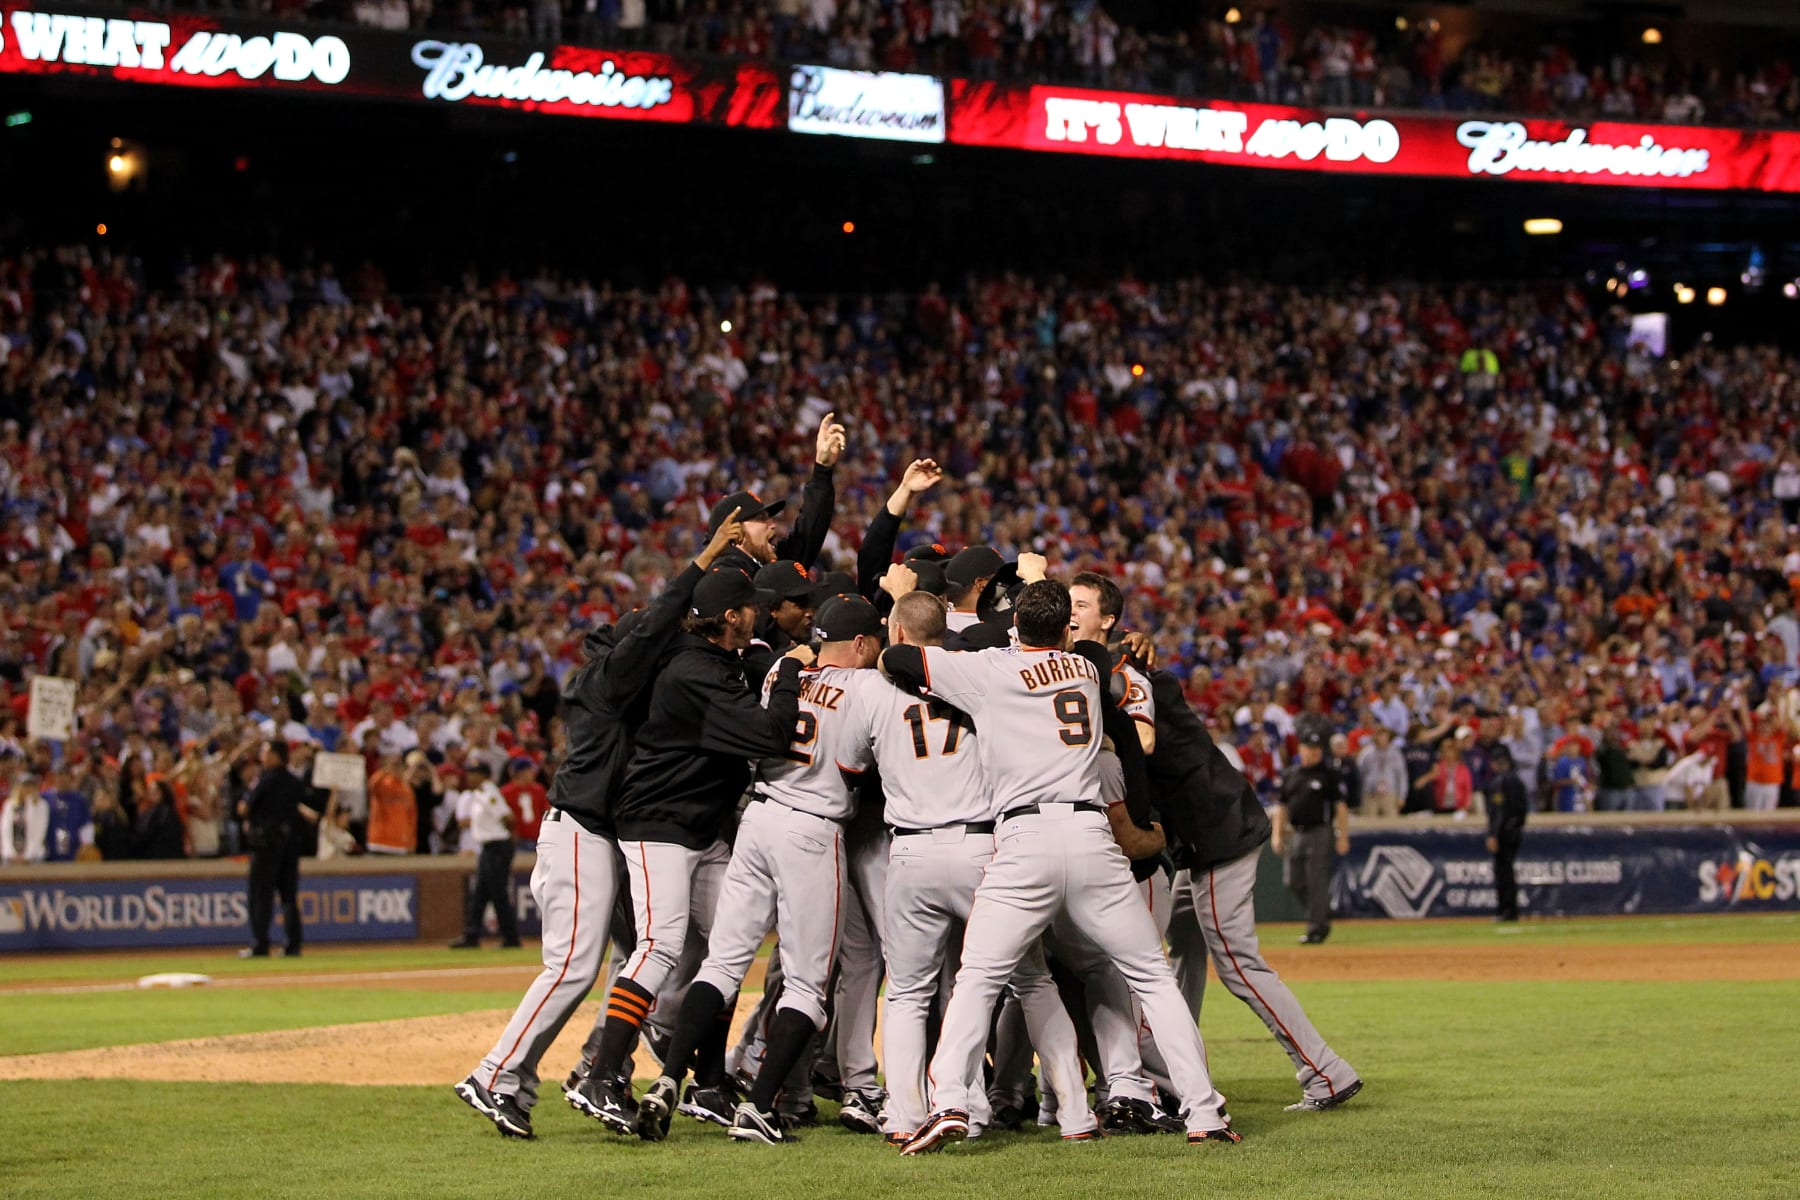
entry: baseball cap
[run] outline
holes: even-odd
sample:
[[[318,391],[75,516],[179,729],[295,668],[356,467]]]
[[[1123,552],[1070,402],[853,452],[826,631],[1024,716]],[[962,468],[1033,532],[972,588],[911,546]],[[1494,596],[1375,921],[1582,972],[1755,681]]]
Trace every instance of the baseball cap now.
[[[948,589],[948,584],[941,561],[926,559],[914,559],[905,564],[916,573],[916,589],[941,597],[945,595]]]
[[[777,515],[785,506],[786,500],[766,502],[752,492],[740,491],[729,494],[714,506],[710,513],[708,526],[709,532],[717,531],[734,509],[739,510],[738,519],[742,521]]]
[[[1005,563],[999,553],[990,546],[983,545],[965,548],[950,559],[945,567],[945,575],[949,584],[959,589],[965,589],[978,579],[993,577]]]
[[[1302,731],[1299,736],[1299,745],[1321,749],[1327,748],[1329,743],[1329,731],[1315,726]]]
[[[815,594],[816,586],[808,574],[806,568],[795,560],[781,559],[762,567],[756,574],[754,581],[756,587],[769,592],[781,599],[808,600]]]
[[[903,560],[909,567],[921,561],[937,564],[945,563],[952,557],[947,548],[940,543],[933,542],[914,546],[905,552]]]
[[[720,616],[731,610],[745,606],[766,604],[776,599],[774,594],[757,588],[748,575],[737,567],[715,567],[696,585],[691,612],[702,618],[712,618]]]
[[[822,574],[814,587],[812,595],[815,606],[821,604],[830,597],[842,594],[859,594],[853,577],[848,572],[838,571],[831,571]]]
[[[820,642],[840,642],[849,641],[858,636],[880,636],[884,628],[877,612],[871,603],[859,596],[839,594],[826,599],[819,607],[814,619],[814,635]]]

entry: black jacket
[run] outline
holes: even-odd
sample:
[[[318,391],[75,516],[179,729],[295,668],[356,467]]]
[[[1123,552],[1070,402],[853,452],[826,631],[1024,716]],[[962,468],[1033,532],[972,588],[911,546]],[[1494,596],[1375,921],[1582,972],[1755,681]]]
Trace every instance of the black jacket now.
[[[1176,865],[1196,872],[1233,861],[1253,851],[1271,836],[1271,824],[1252,786],[1216,746],[1202,722],[1189,706],[1178,678],[1160,667],[1146,672],[1155,706],[1156,749],[1147,761],[1150,782]]]
[[[750,760],[783,753],[791,742],[798,716],[799,662],[782,659],[767,709],[762,708],[759,691],[749,683],[742,657],[693,634],[682,634],[676,653],[654,683],[647,718],[639,730],[614,815],[620,840],[667,842],[699,850],[720,837],[751,777]]]
[[[584,642],[587,661],[566,676],[562,689],[562,712],[567,734],[567,752],[553,779],[548,794],[550,804],[566,812],[592,834],[613,836],[612,815],[638,730],[648,715],[651,687],[692,601],[693,591],[705,572],[692,562],[655,597],[637,625],[621,640],[612,625],[590,632]]]
[[[1488,804],[1487,815],[1490,835],[1499,838],[1514,838],[1520,835],[1526,823],[1530,806],[1529,797],[1525,785],[1515,772],[1508,770],[1501,775],[1498,786],[1498,795]]]
[[[884,505],[871,520],[858,553],[856,580],[859,593],[885,614],[893,606],[894,600],[879,587],[887,569],[894,563],[893,554],[902,525],[902,518],[894,516]]]
[[[815,465],[812,474],[803,490],[800,510],[788,534],[774,547],[776,559],[791,559],[810,569],[815,563],[829,533],[835,507],[834,468]],[[752,577],[764,564],[739,547],[731,547],[719,557],[714,566],[736,566]]]
[[[313,804],[312,788],[284,766],[273,769],[265,768],[247,799],[246,824],[253,847],[260,842],[271,843],[299,834],[302,823],[299,809],[303,804],[309,807]]]

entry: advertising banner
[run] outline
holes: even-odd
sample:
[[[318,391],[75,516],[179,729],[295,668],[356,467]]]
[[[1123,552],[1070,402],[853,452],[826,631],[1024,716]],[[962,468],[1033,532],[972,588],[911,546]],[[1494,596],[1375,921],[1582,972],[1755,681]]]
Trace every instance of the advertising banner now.
[[[1522,913],[1541,915],[1602,915],[1636,913],[1702,913],[1732,911],[1800,911],[1800,826],[1695,826],[1527,828],[1516,863]],[[1485,849],[1485,828],[1462,830],[1419,829],[1354,835],[1350,854],[1338,860],[1332,883],[1333,906],[1340,916],[1410,918],[1495,914],[1492,858]]]
[[[123,82],[219,89],[263,89],[528,111],[625,120],[781,128],[786,97],[783,72],[771,64],[692,60],[659,53],[564,46],[531,46],[474,35],[460,39],[350,28],[324,34],[302,22],[289,26],[192,14],[134,13],[130,18],[106,18],[0,2],[0,73],[86,76]]]
[[[36,882],[0,883],[0,953],[37,950],[249,944],[248,895],[244,879],[220,879]],[[417,878],[413,875],[310,875],[302,871],[298,895],[307,940],[334,941],[410,939],[417,936]],[[271,929],[277,942],[281,938],[282,918],[279,902]]]
[[[1586,125],[1560,120],[1465,119],[1451,115],[1345,113],[1219,100],[1185,101],[1159,96],[1040,85],[1020,85],[952,80],[950,139],[953,144],[1340,173],[1636,186],[1800,192],[1800,133],[1601,121]]]
[[[791,132],[934,144],[942,143],[947,133],[943,82],[936,77],[923,75],[853,71],[820,66],[797,66],[790,77],[788,128]]]

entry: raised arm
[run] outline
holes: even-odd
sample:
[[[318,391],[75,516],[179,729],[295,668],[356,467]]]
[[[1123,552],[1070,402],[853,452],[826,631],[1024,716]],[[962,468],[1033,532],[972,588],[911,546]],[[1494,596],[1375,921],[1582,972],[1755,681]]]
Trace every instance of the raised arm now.
[[[875,603],[883,576],[891,562],[904,517],[914,498],[936,485],[942,478],[942,471],[932,459],[918,459],[911,463],[885,505],[870,522],[858,555],[857,576],[858,589],[865,598]]]
[[[655,597],[636,626],[614,648],[604,670],[595,672],[598,678],[583,683],[597,689],[601,698],[616,709],[626,707],[651,681],[650,676],[692,602],[694,588],[722,553],[743,537],[743,527],[735,508],[692,562]]]
[[[834,421],[835,413],[827,413],[821,423],[816,443],[815,468],[803,492],[801,510],[789,534],[775,547],[777,557],[795,560],[810,569],[816,561],[828,534],[835,507],[834,466],[845,445],[845,428]]]

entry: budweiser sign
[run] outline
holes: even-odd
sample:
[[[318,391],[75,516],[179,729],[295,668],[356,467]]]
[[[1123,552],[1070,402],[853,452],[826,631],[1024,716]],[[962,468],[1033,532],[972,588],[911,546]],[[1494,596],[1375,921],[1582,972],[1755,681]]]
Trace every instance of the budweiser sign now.
[[[1469,149],[1468,170],[1471,175],[1506,175],[1516,172],[1562,174],[1686,178],[1706,173],[1710,165],[1710,150],[1662,146],[1653,134],[1645,133],[1636,142],[1617,145],[1588,141],[1588,129],[1575,128],[1559,141],[1531,140],[1525,125],[1517,122],[1466,121],[1456,129],[1457,142]]]
[[[543,103],[565,103],[603,108],[650,110],[669,103],[674,95],[674,81],[666,76],[632,74],[619,70],[613,59],[604,60],[597,71],[546,68],[546,54],[534,51],[523,65],[510,67],[487,63],[480,44],[423,40],[412,46],[412,62],[427,72],[422,87],[424,98],[454,102],[470,98]]]

